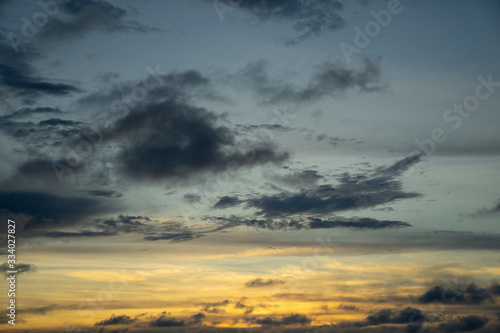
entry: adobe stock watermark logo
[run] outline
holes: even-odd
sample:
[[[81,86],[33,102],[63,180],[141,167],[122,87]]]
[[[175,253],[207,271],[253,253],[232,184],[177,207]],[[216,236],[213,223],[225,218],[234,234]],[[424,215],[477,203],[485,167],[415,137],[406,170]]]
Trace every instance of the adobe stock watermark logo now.
[[[479,109],[481,102],[487,100],[495,92],[496,88],[500,87],[500,81],[493,81],[493,74],[490,73],[487,78],[478,75],[479,84],[477,84],[473,94],[466,96],[461,104],[457,103],[454,103],[452,108],[445,110],[442,116],[444,122],[450,126],[455,131],[461,127],[463,120],[469,118],[473,113]],[[412,153],[422,152],[428,156],[433,154],[435,152],[437,144],[442,144],[446,142],[448,138],[448,136],[443,128],[437,127],[431,131],[430,137],[422,140],[415,139],[414,143],[420,148]]]
[[[31,19],[25,16],[21,18],[23,24],[19,34],[12,32],[7,33],[6,36],[11,46],[17,54],[20,50],[19,45],[27,43],[37,35],[42,28],[48,24],[50,18],[55,17],[60,11],[60,6],[68,2],[70,0],[40,0],[37,4],[41,9],[32,15]]]
[[[366,48],[371,43],[372,39],[376,37],[381,33],[382,29],[388,26],[391,22],[393,16],[403,12],[403,7],[399,0],[389,0],[387,4],[387,9],[383,9],[377,12],[373,10],[370,11],[371,16],[375,19],[366,23],[363,31],[359,26],[354,27],[355,35],[353,39],[353,45],[346,42],[343,42],[339,44],[341,50],[348,64],[351,62],[351,56],[354,54],[360,54],[362,49]]]

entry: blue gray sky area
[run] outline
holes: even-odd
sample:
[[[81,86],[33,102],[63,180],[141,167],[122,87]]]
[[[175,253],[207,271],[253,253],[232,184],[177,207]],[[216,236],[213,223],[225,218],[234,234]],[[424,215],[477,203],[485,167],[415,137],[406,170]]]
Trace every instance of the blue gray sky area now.
[[[256,275],[268,267],[288,267],[290,258],[308,256],[322,234],[336,239],[338,256],[353,259],[380,253],[380,262],[393,263],[393,255],[464,255],[459,269],[441,274],[431,272],[413,285],[423,287],[447,274],[466,276],[468,282],[482,285],[496,279],[500,271],[467,270],[482,252],[487,258],[499,249],[500,168],[500,2],[493,0],[470,1],[378,0],[178,0],[160,1],[64,0],[18,1],[0,0],[0,216],[15,220],[28,258],[43,272],[46,257],[28,256],[37,246],[48,255],[61,248],[86,255],[86,245],[113,246],[109,256],[119,256],[121,250],[139,259],[139,251],[176,251],[190,260],[205,255],[221,256],[213,268],[243,269],[244,263],[224,262],[225,255],[251,253],[247,268]],[[250,316],[230,320],[208,306],[197,316],[161,314],[146,320],[138,315],[114,321],[131,332],[155,332],[156,327],[240,327],[327,330],[333,327],[339,331],[398,328],[410,330],[404,309],[394,310],[402,302],[392,299],[390,314],[373,305],[351,305],[363,320],[326,313],[314,317],[307,306],[288,314],[278,307],[264,319]],[[427,329],[446,332],[498,329],[498,319],[487,303],[462,300],[468,307],[434,319]],[[275,283],[271,277],[248,285],[268,286]],[[113,325],[107,311],[98,326]],[[42,330],[50,326],[37,326],[28,320],[25,328]],[[408,287],[403,281],[391,283],[391,288]],[[283,249],[281,254],[265,252],[273,248]],[[483,268],[496,265],[484,258]],[[492,303],[498,293],[490,288]]]

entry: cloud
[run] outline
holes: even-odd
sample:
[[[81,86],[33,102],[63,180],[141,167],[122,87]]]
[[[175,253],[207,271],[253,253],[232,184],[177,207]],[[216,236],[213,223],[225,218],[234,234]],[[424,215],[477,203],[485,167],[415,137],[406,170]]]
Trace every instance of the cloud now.
[[[124,141],[125,148],[118,154],[117,161],[122,172],[131,179],[142,180],[156,180],[161,179],[186,180],[206,172],[222,172],[229,168],[234,169],[268,163],[280,163],[288,158],[288,154],[277,151],[272,143],[262,143],[256,146],[244,146],[236,143],[235,138],[231,130],[223,126],[218,126],[214,123],[218,117],[214,114],[202,108],[198,108],[169,100],[161,103],[146,106],[142,108],[131,112],[115,123],[115,128],[111,136],[115,139]]]
[[[151,68],[147,68],[148,73],[146,78],[139,80],[122,81],[111,84],[107,84],[101,89],[86,95],[78,100],[79,105],[91,108],[106,106],[107,109],[110,105],[112,113],[118,114],[131,111],[146,100],[151,104],[159,103],[163,101],[171,99],[185,102],[194,97],[202,97],[212,99],[218,99],[223,98],[215,94],[212,88],[212,81],[197,70],[173,71],[169,73],[164,73],[160,69],[158,64],[155,69]]]
[[[100,326],[121,325],[127,325],[132,323],[136,321],[136,319],[132,319],[132,318],[126,315],[115,316],[114,313],[110,318],[106,319],[103,320],[94,324],[96,326]]]
[[[265,326],[276,326],[299,325],[309,325],[312,321],[307,315],[301,314],[295,314],[293,313],[289,315],[285,316],[284,315],[281,319],[277,319],[273,317],[258,318],[254,317],[245,318],[245,321],[249,323],[254,324]]]
[[[191,240],[205,236],[202,234],[196,234],[189,232],[185,232],[187,233],[162,233],[154,235],[149,235],[144,237],[144,240],[152,241],[163,240],[171,240],[171,242],[178,242]]]
[[[48,156],[53,156],[55,149],[67,152],[67,150],[74,149],[78,141],[71,147],[68,146],[73,143],[71,139],[76,136],[81,130],[85,130],[83,122],[58,119],[56,118],[52,119],[40,120],[41,124],[33,121],[37,117],[28,115],[26,117],[15,117],[11,114],[6,116],[0,116],[0,129],[2,133],[10,137],[22,146],[21,150],[31,157],[26,163],[36,160],[43,160],[52,162],[53,158]],[[45,112],[38,113],[43,115]],[[56,176],[52,170],[53,176]],[[43,121],[50,120],[46,122]]]
[[[213,208],[218,209],[223,209],[231,207],[238,205],[244,201],[239,200],[239,198],[235,196],[222,196],[224,197],[220,197],[218,201],[213,207]]]
[[[229,218],[221,217],[214,218],[218,221],[223,221],[227,223],[233,223],[236,225],[244,225],[262,229],[277,230],[292,230],[315,229],[322,229],[345,228],[355,230],[377,230],[409,227],[413,226],[406,222],[397,221],[379,220],[372,218],[362,218],[354,217],[350,218],[336,217],[325,219],[309,217],[310,218],[268,219],[247,219],[234,216]]]
[[[8,98],[15,98],[23,104],[33,104],[35,100],[43,96],[67,96],[81,92],[80,88],[72,84],[59,82],[45,77],[39,71],[33,64],[43,57],[41,51],[32,45],[28,45],[23,48],[22,52],[18,52],[15,48],[8,44],[7,39],[0,40],[0,92],[8,96]],[[28,114],[30,109],[25,109],[15,116],[24,116]],[[31,110],[39,109],[38,107]]]
[[[64,113],[58,108],[44,107],[36,107],[34,108],[25,108],[19,109],[8,115],[4,117],[8,119],[15,118],[17,118],[30,117],[34,115],[51,114],[60,114]]]
[[[335,0],[319,0],[313,1],[289,0],[264,0],[260,1],[246,0],[238,0],[235,7],[251,14],[258,22],[275,21],[279,22],[283,21],[288,22],[292,25],[293,29],[299,33],[299,36],[288,40],[286,45],[294,45],[306,39],[317,36],[326,31],[334,31],[343,28],[346,23],[340,14],[343,8],[343,4],[339,1]]]
[[[343,219],[341,218],[334,220],[324,220],[317,218],[310,218],[309,228],[314,229],[341,228],[347,228],[361,230],[371,229],[372,230],[376,230],[392,228],[398,228],[409,227],[413,226],[410,223],[398,221],[379,220],[372,218],[355,218],[347,218]]]
[[[471,283],[467,286],[459,285],[444,287],[438,285],[431,288],[417,298],[418,302],[425,304],[437,301],[441,301],[447,304],[480,304],[487,301],[494,302],[494,295],[499,295],[498,284],[492,284],[489,288],[477,286],[475,283]]]
[[[207,317],[205,315],[205,314],[201,312],[198,313],[192,316],[193,320],[192,324],[194,325],[198,325],[202,324],[202,320]]]
[[[234,308],[239,309],[245,309],[244,314],[244,315],[248,315],[252,313],[254,311],[254,307],[253,306],[249,306],[244,303],[246,299],[246,297],[241,297],[240,300],[235,303]]]
[[[384,90],[387,86],[381,82],[381,71],[379,59],[374,59],[364,58],[363,63],[363,67],[359,69],[349,69],[340,63],[327,62],[317,66],[316,70],[305,86],[301,88],[297,88],[288,83],[271,79],[267,73],[267,65],[265,61],[260,61],[247,65],[237,78],[243,78],[243,82],[250,86],[258,95],[262,97],[264,103],[280,103],[287,102],[294,103],[313,102],[327,96],[334,97],[340,92],[350,89],[358,89],[364,92],[371,92]]]
[[[80,230],[76,232],[53,231],[50,231],[43,234],[45,237],[54,238],[60,238],[91,237],[101,237],[114,236],[118,234],[115,232],[98,231],[84,230]]]
[[[68,225],[75,224],[80,221],[95,214],[102,213],[110,209],[100,201],[88,198],[76,197],[67,197],[59,196],[43,192],[33,192],[14,191],[10,192],[0,192],[0,209],[4,209],[11,213],[23,214],[29,216],[28,220],[24,225],[24,230],[30,230],[39,229],[61,225]]]
[[[269,279],[265,280],[261,278],[256,278],[256,279],[246,282],[245,285],[252,288],[259,287],[265,287],[285,284],[285,281],[278,279]]]
[[[82,190],[81,192],[89,196],[99,197],[118,198],[122,196],[122,194],[115,192],[117,191],[111,190]]]
[[[0,91],[19,101],[24,104],[32,104],[41,97],[46,96],[54,97],[67,96],[82,92],[80,88],[71,83],[57,81],[46,77],[38,71],[34,64],[45,57],[44,51],[48,42],[73,39],[77,37],[82,37],[91,31],[108,32],[144,32],[159,31],[159,29],[149,27],[133,19],[129,19],[127,10],[102,0],[71,0],[61,4],[53,2],[54,6],[49,6],[51,11],[56,13],[48,18],[46,24],[39,26],[30,22],[26,24],[32,34],[31,38],[26,38],[13,31],[3,28],[5,37],[0,43]]]
[[[149,324],[150,327],[180,327],[185,326],[185,321],[183,320],[178,320],[173,317],[167,316],[167,312],[162,312],[162,313],[159,317],[155,318],[153,317]]]
[[[65,168],[60,166],[66,166],[66,160],[53,160],[43,157],[39,157],[37,158],[29,159],[19,164],[10,182],[19,183],[29,183],[31,184],[39,182],[43,182],[48,183],[48,182],[59,183],[58,176],[58,172],[64,172]],[[82,164],[70,169],[74,172],[80,172],[85,170],[85,166]]]
[[[494,217],[499,215],[497,214],[500,214],[500,200],[498,200],[499,202],[494,205],[493,207],[487,208],[482,208],[478,210],[474,213],[470,214],[471,217]]]
[[[395,178],[421,160],[421,155],[414,155],[398,161],[390,166],[377,169],[370,174],[354,174],[344,173],[338,176],[339,184],[335,186],[331,185],[323,185],[310,189],[304,189],[298,193],[284,192],[272,195],[267,194],[247,201],[247,205],[258,209],[256,214],[270,218],[281,217],[307,213],[312,214],[325,214],[364,208],[368,208],[398,200],[419,197],[421,194],[404,192],[400,181]]]
[[[459,317],[446,323],[440,324],[439,327],[446,332],[449,333],[460,331],[471,331],[479,329],[485,326],[490,320],[486,317],[474,315],[467,316]]]
[[[65,120],[57,118],[49,118],[51,119],[44,120],[39,122],[38,125],[41,126],[59,126],[57,125],[66,126],[73,126],[78,125],[81,123],[77,121]]]
[[[97,219],[85,223],[83,230],[79,224],[72,226],[72,230],[68,230],[68,226],[61,226],[66,230],[52,230],[41,233],[37,232],[34,236],[39,236],[53,238],[69,238],[92,237],[107,237],[128,234],[132,234],[141,235],[144,240],[151,241],[168,240],[172,243],[193,240],[205,236],[205,234],[217,232],[231,227],[237,225],[231,222],[220,225],[212,226],[205,226],[201,228],[196,227],[192,228],[188,227],[182,223],[173,221],[164,221],[154,220],[144,216],[119,215],[117,218]]]
[[[500,284],[496,282],[492,283],[492,284],[489,289],[490,290],[492,294],[496,295],[500,295]]]
[[[23,64],[27,67],[15,67],[5,63],[0,65],[0,84],[9,91],[20,97],[30,101],[43,95],[62,96],[67,96],[81,91],[80,89],[73,85],[62,83],[51,82],[35,74],[33,69],[27,64]]]
[[[304,170],[300,171],[296,171],[290,174],[283,176],[278,177],[275,179],[287,186],[302,188],[307,186],[316,185],[318,181],[324,178],[324,177],[314,170]]]
[[[384,309],[380,310],[374,314],[367,317],[366,318],[362,325],[372,326],[386,324],[406,324],[423,322],[436,320],[437,318],[428,315],[419,309],[408,307],[399,311],[394,311],[390,309]]]
[[[36,308],[29,308],[22,311],[24,313],[30,313],[40,315],[46,315],[48,311],[49,312],[52,311],[56,308],[57,304],[50,304],[50,305],[42,307]]]
[[[11,269],[7,263],[3,263],[5,264],[0,265],[0,271],[4,272],[5,277],[9,277],[11,275],[6,271],[17,271],[18,275],[23,273],[30,272],[36,272],[36,266],[31,264],[27,264],[19,263],[15,265],[15,269]]]
[[[225,313],[224,307],[225,307],[230,303],[229,300],[225,300],[220,302],[204,303],[200,304],[204,307],[200,310],[206,313],[211,313],[215,314],[220,313]]]
[[[336,308],[338,309],[350,311],[358,311],[361,309],[355,305],[345,304],[341,304]]]
[[[408,307],[401,310],[387,309],[382,309],[368,316],[363,321],[355,321],[340,323],[342,324],[333,325],[341,330],[338,331],[342,331],[349,327],[357,331],[363,330],[367,327],[370,327],[369,331],[378,331],[377,326],[383,328],[380,332],[386,332],[389,327],[385,325],[407,325],[403,330],[393,330],[396,332],[421,332],[425,323],[428,322],[433,322],[439,320],[439,317],[428,314],[419,309]],[[345,332],[351,332],[348,328]]]
[[[185,194],[183,198],[184,200],[185,201],[192,204],[201,202],[202,197],[198,194]]]
[[[138,32],[143,33],[155,31],[159,31],[159,29],[150,27],[128,18],[128,13],[126,9],[116,6],[106,1],[98,0],[71,0],[59,7],[60,11],[58,15],[51,18],[48,22],[38,33],[37,37],[55,40],[82,37],[92,31],[106,32],[110,33],[119,32]]]

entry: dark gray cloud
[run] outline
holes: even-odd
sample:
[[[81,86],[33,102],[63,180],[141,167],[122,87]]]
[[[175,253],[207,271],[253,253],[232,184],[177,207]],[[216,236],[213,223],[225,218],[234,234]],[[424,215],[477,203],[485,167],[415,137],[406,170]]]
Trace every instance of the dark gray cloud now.
[[[489,287],[483,287],[479,286],[474,283],[470,283],[469,285],[442,286],[438,285],[431,288],[417,298],[418,302],[426,304],[427,303],[431,303],[436,301],[443,302],[447,304],[480,304],[486,302],[495,302],[495,295],[499,294],[498,284],[494,283]]]
[[[111,107],[111,112],[117,114],[129,112],[145,100],[152,104],[171,99],[179,100],[185,102],[189,99],[195,96],[216,99],[223,98],[215,94],[212,88],[213,83],[210,79],[197,70],[188,70],[179,72],[175,71],[168,73],[161,72],[160,67],[155,68],[157,69],[149,68],[147,77],[141,80],[122,81],[112,84],[107,84],[100,90],[90,93],[78,100],[78,104],[92,108],[105,106],[107,108]]]
[[[204,236],[209,233],[213,233],[230,228],[237,225],[231,221],[211,228],[206,226],[205,230],[195,229],[191,229],[182,223],[171,221],[163,221],[153,220],[145,216],[139,216],[119,215],[117,218],[97,219],[85,222],[83,229],[81,224],[75,224],[70,231],[67,229],[68,225],[61,225],[61,227],[67,227],[63,230],[54,230],[42,232],[37,232],[35,236],[41,236],[51,238],[70,238],[93,237],[108,237],[129,234],[135,234],[143,237],[144,240],[151,241],[169,240],[172,243],[193,240]]]
[[[19,263],[15,265],[15,269],[13,270],[17,271],[17,274],[20,274],[28,272],[36,272],[37,267],[35,266],[36,265]],[[10,274],[7,273],[7,271],[12,271],[12,270],[7,263],[3,263],[0,267],[0,271],[4,272],[4,275],[8,278]]]
[[[43,95],[62,96],[66,96],[82,91],[74,85],[63,83],[52,82],[36,74],[34,69],[26,63],[21,67],[17,67],[4,63],[0,64],[0,85],[5,89],[4,91],[12,93],[18,97],[23,99],[30,104],[32,103],[34,99]]]
[[[59,196],[43,192],[31,192],[14,191],[10,192],[0,192],[0,208],[12,213],[28,215],[28,219],[24,225],[24,230],[33,230],[56,226],[76,224],[86,218],[106,211],[111,208],[103,204],[102,200],[100,201],[89,198],[77,197],[69,197]]]
[[[160,316],[155,318],[153,317],[150,322],[149,325],[151,327],[181,327],[186,325],[184,320],[178,320],[165,312],[163,312]]]
[[[355,230],[378,230],[411,227],[412,225],[406,222],[397,221],[379,220],[372,218],[360,218],[354,217],[350,218],[336,217],[325,219],[311,217],[307,218],[271,219],[247,219],[233,216],[228,218],[221,217],[214,218],[215,220],[225,222],[228,226],[230,222],[236,225],[244,225],[254,227],[259,229],[280,230],[322,229],[345,228]]]
[[[65,120],[58,118],[49,118],[51,119],[44,120],[39,122],[38,125],[41,126],[59,126],[57,125],[66,126],[73,126],[81,124],[79,121]]]
[[[220,197],[216,204],[213,207],[213,208],[218,209],[223,209],[231,207],[238,205],[244,201],[241,200],[235,196],[222,196],[224,197]]]
[[[500,284],[496,282],[493,282],[489,288],[490,291],[495,295],[500,295]]]
[[[125,141],[125,148],[119,153],[117,160],[123,173],[132,179],[141,180],[154,180],[161,179],[184,180],[206,172],[219,172],[227,170],[267,163],[279,163],[288,158],[288,154],[277,151],[272,143],[262,143],[257,146],[244,147],[238,144],[231,130],[226,127],[216,125],[217,115],[206,110],[175,102],[170,100],[156,104],[150,105],[131,112],[115,123],[115,129],[111,135],[113,139]]]
[[[121,325],[125,325],[130,324],[136,321],[136,319],[134,319],[126,315],[115,316],[114,313],[111,317],[103,320],[94,324],[96,326],[100,326]]]
[[[44,57],[44,51],[47,41],[59,41],[63,39],[72,39],[76,37],[82,37],[91,31],[108,32],[146,32],[157,31],[158,29],[149,27],[135,20],[129,18],[127,10],[102,0],[71,0],[62,4],[54,2],[49,10],[56,13],[47,18],[46,24],[36,26],[31,22],[25,24],[31,33],[30,38],[2,27],[5,38],[0,43],[0,96],[7,98],[14,98],[25,104],[32,104],[42,96],[68,96],[83,91],[73,83],[63,82],[46,77],[38,71],[34,64]]]
[[[186,233],[161,233],[153,235],[149,235],[144,237],[144,240],[152,241],[163,240],[169,240],[172,242],[178,242],[187,241],[202,237],[205,235],[200,233],[184,232]]]
[[[264,103],[276,103],[289,102],[293,103],[312,102],[328,96],[335,96],[340,92],[350,89],[356,88],[364,92],[372,92],[386,89],[387,85],[381,82],[381,75],[380,60],[365,58],[363,61],[363,67],[359,69],[349,69],[340,63],[327,62],[317,66],[316,70],[305,86],[300,88],[295,87],[291,84],[270,78],[267,72],[267,65],[265,61],[261,61],[247,65],[243,70],[238,77],[251,87],[258,95],[262,97]]]
[[[372,218],[353,218],[329,220],[324,220],[317,218],[310,218],[309,228],[314,229],[341,228],[347,228],[361,230],[370,229],[375,230],[393,228],[398,228],[409,227],[413,226],[410,223],[398,221],[379,220]]]
[[[408,307],[402,310],[396,311],[389,309],[384,309],[380,310],[374,314],[366,317],[364,322],[361,323],[362,326],[371,326],[387,324],[414,324],[437,320],[436,316],[431,316],[425,313],[419,309]]]
[[[42,160],[56,162],[57,158],[54,161],[54,151],[66,152],[71,149],[74,149],[79,141],[73,144],[74,140],[82,130],[87,131],[83,122],[53,118],[42,120],[35,122],[33,118],[39,118],[29,116],[30,112],[33,115],[32,109],[21,109],[22,113],[26,112],[26,116],[16,117],[12,116],[13,114],[5,116],[0,116],[0,129],[1,133],[11,138],[20,144],[20,151],[24,152],[30,159],[24,163],[28,164],[36,160]],[[41,112],[37,114],[43,115],[47,112]]]
[[[459,317],[455,319],[445,323],[439,325],[439,327],[446,332],[449,333],[464,331],[473,331],[481,328],[488,324],[489,320],[487,317],[474,315]]]
[[[22,103],[27,104],[32,104],[39,98],[43,96],[68,96],[82,91],[78,87],[72,84],[59,82],[43,76],[33,64],[42,58],[42,53],[36,48],[30,45],[23,48],[23,52],[19,52],[7,42],[5,38],[0,41],[0,96],[5,99],[15,98]]]
[[[99,197],[118,198],[122,196],[122,194],[115,192],[117,191],[111,190],[82,190],[81,192],[89,196]]]
[[[14,174],[12,180],[17,183],[23,182],[28,183],[35,183],[38,181],[50,182],[48,181],[58,181],[57,174],[58,170],[62,171],[61,166],[65,166],[67,165],[65,160],[53,160],[43,157],[26,160],[20,164]],[[74,172],[79,172],[84,170],[84,165],[80,165],[71,169]]]
[[[342,2],[335,0],[320,0],[312,1],[290,0],[261,0],[257,1],[249,0],[237,0],[230,3],[236,8],[250,13],[258,22],[275,21],[283,21],[291,24],[293,28],[299,35],[293,38],[287,40],[287,45],[294,45],[306,39],[317,36],[326,31],[334,31],[343,27],[346,23],[340,14],[343,8]]]
[[[311,324],[312,320],[308,316],[304,314],[296,314],[292,313],[292,314],[284,316],[280,319],[272,317],[266,317],[262,318],[258,317],[247,317],[243,320],[248,323],[260,325],[265,326],[276,326],[299,325],[307,325]]]
[[[121,173],[130,179],[143,180],[167,179],[175,181],[194,181],[194,176],[204,176],[208,174],[269,163],[280,163],[288,158],[288,153],[279,151],[271,141],[251,142],[238,136],[236,131],[217,124],[222,117],[204,109],[191,106],[184,92],[195,86],[209,86],[209,80],[196,71],[186,71],[181,73],[173,73],[162,75],[161,79],[163,83],[148,92],[147,101],[138,101],[134,104],[118,104],[121,113],[111,113],[109,132],[104,136],[98,128],[90,129],[87,123],[57,118],[44,119],[38,122],[13,120],[12,115],[0,117],[0,129],[24,145],[27,154],[33,157],[19,165],[14,177],[15,181],[42,182],[60,180],[70,174],[79,176],[78,180],[82,181],[88,176],[102,177],[102,182],[107,183],[110,173]],[[98,92],[87,96],[93,107],[100,106],[100,101],[125,96],[138,87],[138,82],[133,81],[128,88],[113,87],[111,91]],[[115,162],[110,170],[104,170],[103,163],[85,157],[95,152],[94,141],[107,147],[104,158]],[[82,152],[75,151],[83,141],[92,147]],[[20,113],[26,115],[33,114],[35,109],[24,108]],[[54,158],[54,149],[47,150],[48,146],[57,149],[63,158]],[[76,155],[76,166],[70,167],[68,161]],[[46,107],[39,113],[48,113],[55,111]],[[97,140],[90,139],[89,135],[100,135]],[[116,120],[117,114],[121,114],[121,118]],[[79,103],[89,103],[82,99]]]
[[[391,332],[422,332],[423,328],[427,329],[429,327],[424,327],[423,325],[429,322],[439,321],[439,316],[430,315],[419,309],[408,307],[401,310],[389,309],[383,309],[379,310],[373,314],[369,315],[362,321],[355,321],[345,322],[332,326],[337,328],[339,332],[356,332],[361,330],[365,332],[368,327],[368,332],[380,331],[376,327],[385,328],[381,330],[381,332],[389,332],[388,328],[392,328]],[[407,325],[402,328],[392,325]]]
[[[25,108],[19,109],[10,114],[5,116],[4,118],[8,119],[13,118],[17,118],[30,117],[34,115],[51,114],[61,114],[64,112],[59,109],[60,108],[42,107],[37,107],[33,108]]]
[[[303,189],[298,193],[284,192],[272,195],[266,194],[254,199],[247,200],[247,206],[259,209],[257,214],[270,218],[289,216],[306,213],[313,214],[325,214],[371,207],[403,199],[420,197],[419,193],[403,192],[401,181],[397,179],[402,173],[421,160],[421,155],[415,155],[403,159],[390,166],[379,168],[369,174],[350,174],[346,172],[338,176],[339,184],[335,186],[331,185],[323,185],[310,189]]]
[[[246,286],[249,287],[253,288],[258,287],[265,287],[277,285],[281,285],[285,283],[286,282],[280,279],[268,279],[256,278],[245,283]]]
[[[159,29],[150,27],[130,18],[127,10],[102,0],[71,0],[60,6],[59,5],[60,13],[56,16],[52,17],[48,22],[38,33],[37,38],[64,39],[82,37],[91,31],[108,32],[140,32],[142,33],[154,31],[158,31]]]

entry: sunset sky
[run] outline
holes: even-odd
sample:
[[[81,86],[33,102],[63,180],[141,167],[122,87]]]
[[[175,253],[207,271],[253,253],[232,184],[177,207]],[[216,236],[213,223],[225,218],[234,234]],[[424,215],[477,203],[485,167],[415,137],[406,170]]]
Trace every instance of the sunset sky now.
[[[493,0],[467,1],[381,0],[126,0],[52,0],[30,1],[0,0],[0,199],[2,272],[7,278],[7,219],[16,221],[16,326],[10,325],[4,309],[0,318],[0,332],[31,332],[146,333],[155,332],[437,332],[500,332],[500,173],[500,2]],[[1,308],[9,305],[7,280],[2,279]]]

